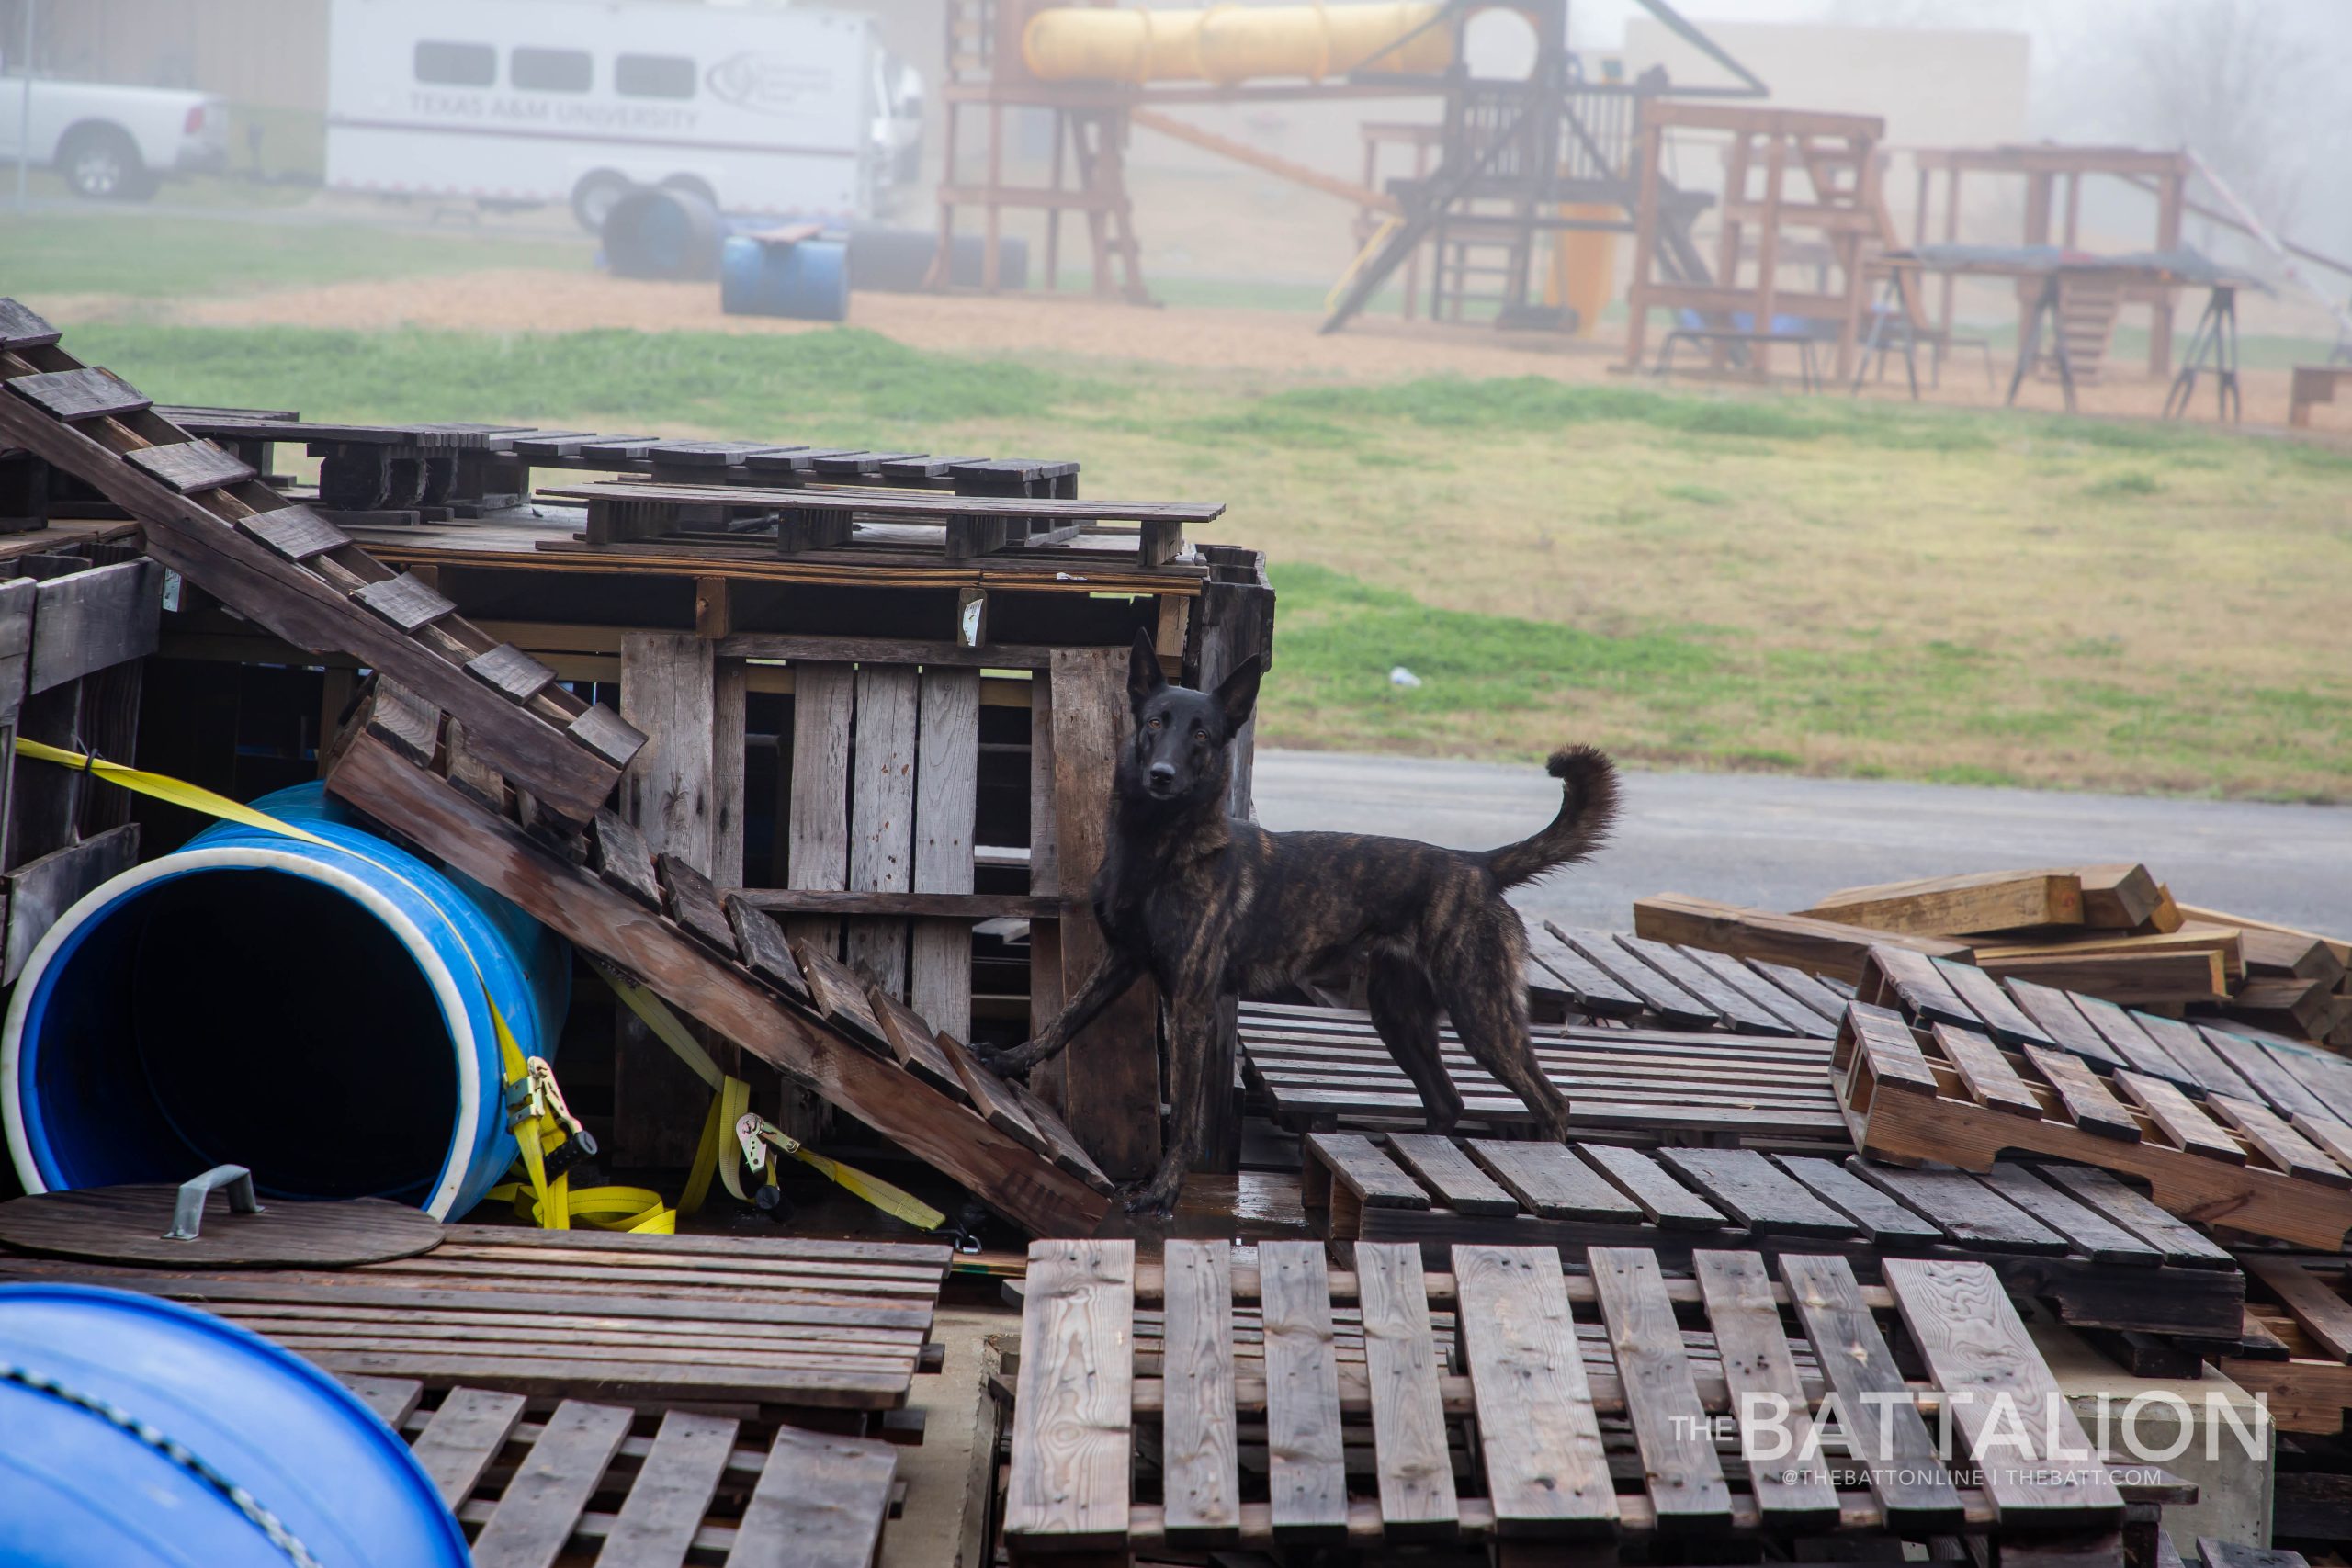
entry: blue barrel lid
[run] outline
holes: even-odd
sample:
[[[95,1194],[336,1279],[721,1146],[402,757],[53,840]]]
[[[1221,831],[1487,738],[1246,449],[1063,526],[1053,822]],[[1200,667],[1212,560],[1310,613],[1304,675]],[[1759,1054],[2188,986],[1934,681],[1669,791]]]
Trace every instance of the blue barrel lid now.
[[[232,1501],[193,1471],[99,1415],[17,1379],[17,1369],[123,1411],[243,1489],[321,1563],[332,1568],[464,1568],[470,1559],[461,1529],[403,1441],[346,1389],[322,1370],[216,1316],[170,1301],[88,1285],[40,1283],[0,1287],[0,1562],[39,1568],[285,1568],[290,1557]]]

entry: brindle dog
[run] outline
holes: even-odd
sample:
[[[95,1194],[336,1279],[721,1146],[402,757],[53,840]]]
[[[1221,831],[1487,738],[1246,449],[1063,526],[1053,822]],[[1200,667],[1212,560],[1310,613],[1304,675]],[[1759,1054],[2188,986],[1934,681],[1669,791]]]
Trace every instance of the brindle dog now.
[[[1408,840],[1329,832],[1271,833],[1226,813],[1232,739],[1253,712],[1261,671],[1253,658],[1209,694],[1167,683],[1148,637],[1137,635],[1128,676],[1135,730],[1116,770],[1106,852],[1092,888],[1092,906],[1110,953],[1058,1017],[1031,1042],[989,1058],[998,1071],[1019,1074],[1051,1057],[1145,972],[1156,978],[1167,1004],[1174,1134],[1155,1178],[1130,1197],[1129,1211],[1168,1213],[1205,1141],[1208,1098],[1225,1087],[1208,1082],[1223,998],[1265,992],[1364,953],[1369,954],[1368,1006],[1375,1031],[1419,1090],[1432,1131],[1450,1130],[1464,1106],[1440,1059],[1439,1018],[1446,1014],[1469,1055],[1521,1098],[1549,1138],[1566,1137],[1568,1107],[1539,1068],[1531,1043],[1524,977],[1525,928],[1501,891],[1589,857],[1603,840],[1618,807],[1615,773],[1605,754],[1586,746],[1559,750],[1548,761],[1565,794],[1555,820],[1532,837],[1489,852],[1453,851]]]

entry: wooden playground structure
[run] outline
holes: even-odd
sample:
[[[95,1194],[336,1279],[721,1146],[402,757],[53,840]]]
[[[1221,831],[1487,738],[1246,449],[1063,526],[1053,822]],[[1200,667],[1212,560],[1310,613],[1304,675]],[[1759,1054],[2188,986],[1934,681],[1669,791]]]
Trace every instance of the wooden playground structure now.
[[[1283,19],[1295,39],[1268,21],[1243,50],[1219,54],[1213,40],[1170,44],[1156,17],[1217,16],[1046,5],[1038,0],[958,0],[948,8],[945,150],[934,287],[945,284],[960,213],[977,209],[986,238],[982,291],[1001,287],[994,259],[1006,212],[1035,209],[1045,214],[1044,286],[1057,287],[1063,215],[1083,216],[1096,296],[1149,302],[1125,173],[1126,144],[1137,126],[1349,201],[1376,219],[1336,294],[1325,331],[1340,328],[1402,269],[1418,293],[1423,251],[1441,258],[1429,276],[1431,318],[1462,321],[1466,304],[1506,326],[1573,326],[1547,292],[1543,248],[1566,233],[1633,233],[1639,196],[1637,131],[1645,107],[1670,90],[1660,81],[1586,80],[1567,42],[1567,5],[1515,7],[1535,28],[1534,67],[1523,80],[1478,78],[1463,63],[1464,29],[1492,0],[1423,0],[1423,4],[1265,8],[1248,17]],[[1418,149],[1413,175],[1374,188],[1372,150],[1361,185],[1213,133],[1164,111],[1187,106],[1416,96],[1442,100],[1438,123],[1408,132]],[[1677,96],[1758,98],[1765,85],[1661,0],[1643,0],[1645,7],[1733,74],[1736,86],[1670,88]],[[1022,110],[1051,113],[1047,180],[1018,184],[1006,174]],[[1705,271],[1687,229],[1704,203],[1675,191],[1658,208],[1671,261],[1686,276]],[[1057,29],[1098,21],[1102,47],[1056,51]]]

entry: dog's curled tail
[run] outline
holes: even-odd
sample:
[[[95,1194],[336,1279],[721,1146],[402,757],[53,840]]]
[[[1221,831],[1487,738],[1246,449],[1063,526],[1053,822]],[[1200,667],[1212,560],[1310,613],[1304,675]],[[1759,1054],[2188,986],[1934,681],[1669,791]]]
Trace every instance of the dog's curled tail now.
[[[1586,859],[1605,841],[1619,809],[1616,773],[1609,758],[1596,748],[1579,745],[1560,749],[1548,759],[1547,773],[1563,782],[1563,802],[1557,816],[1545,829],[1525,840],[1488,852],[1486,864],[1498,885],[1505,888],[1530,881],[1559,867]]]

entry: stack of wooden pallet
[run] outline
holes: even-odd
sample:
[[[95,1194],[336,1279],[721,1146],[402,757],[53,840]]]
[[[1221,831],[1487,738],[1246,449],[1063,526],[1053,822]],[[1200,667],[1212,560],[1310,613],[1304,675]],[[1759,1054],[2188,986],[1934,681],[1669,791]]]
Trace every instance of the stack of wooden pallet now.
[[[345,1382],[404,1439],[470,1538],[473,1562],[483,1568],[538,1568],[563,1561],[661,1568],[722,1561],[735,1568],[872,1568],[885,1526],[900,1501],[896,1453],[887,1442],[684,1409],[650,1413],[571,1398],[535,1411],[522,1395],[470,1387],[432,1392],[414,1380],[354,1377]]]
[[[1858,1149],[1895,1160],[1936,1160],[1983,1172],[2013,1149],[2081,1162],[2147,1181],[2158,1204],[2187,1218],[2334,1251],[2352,1226],[2352,1065],[2333,1053],[2165,1018],[2015,978],[1996,984],[1980,971],[1891,949],[1873,952],[1834,1050],[1832,1079]]]
[[[1538,1063],[1569,1103],[1572,1127],[1580,1134],[1662,1139],[1731,1138],[1774,1148],[1842,1146],[1846,1134],[1826,1078],[1827,1040],[1657,1029],[1538,1026],[1532,1035]],[[1301,1131],[1421,1126],[1427,1113],[1422,1100],[1373,1028],[1369,1014],[1346,1010],[1250,1003],[1238,1010],[1246,1085],[1275,1122]],[[1449,1027],[1441,1032],[1442,1059],[1465,1106],[1465,1122],[1485,1129],[1523,1128],[1532,1118],[1521,1100],[1474,1062]]]
[[[835,1414],[895,1410],[906,1404],[911,1377],[925,1365],[934,1308],[951,1255],[944,1245],[568,1232],[470,1225],[451,1227],[422,1255],[352,1267],[175,1266],[37,1256],[0,1242],[0,1282],[69,1281],[133,1291],[190,1303],[264,1336],[340,1375],[410,1379],[435,1391],[463,1386],[548,1400],[581,1394],[650,1410],[688,1403],[735,1404],[804,1422]]]
[[[1842,1257],[1699,1252],[1692,1279],[1668,1280],[1650,1250],[1599,1247],[1576,1255],[1571,1275],[1554,1247],[1455,1246],[1436,1273],[1419,1245],[1360,1242],[1348,1272],[1330,1269],[1319,1243],[1168,1243],[1162,1266],[1139,1265],[1132,1242],[1035,1243],[1029,1258],[1002,1530],[1012,1559],[1109,1564],[1162,1552],[1337,1545],[1376,1563],[1389,1550],[1491,1549],[1500,1563],[1606,1562],[1673,1537],[1677,1561],[1716,1562],[1824,1551],[1799,1539],[1837,1537],[1825,1554],[1853,1561],[1899,1554],[1894,1536],[1973,1536],[1982,1547],[2086,1567],[2154,1561],[2159,1504],[2187,1500],[2186,1488],[2076,1460],[2050,1463],[2051,1444],[2095,1453],[1992,1270],[1970,1260],[1888,1259],[1883,1287],[1862,1286]],[[1744,1462],[1719,1443],[1728,1416],[1761,1399],[1803,1424],[1788,1462]],[[1997,1392],[2036,1413],[2020,1452],[1996,1456],[1988,1439]],[[1867,1458],[1826,1461],[1808,1439],[1826,1399]],[[1921,1407],[1941,1405],[1956,1419],[1959,1464],[1940,1463]]]
[[[1671,894],[1636,904],[1636,929],[1643,936],[1710,946],[1747,957],[1787,956],[1792,944],[1809,938],[1811,957],[1799,964],[1849,975],[1860,944],[1938,942],[1967,946],[1968,953],[1935,952],[1931,956],[1966,959],[1997,978],[2014,977],[2132,1005],[2205,1011],[2298,1038],[2352,1046],[2352,943],[2178,901],[2144,864],[2125,863],[1972,874],[1842,889],[1788,917],[1742,910]]]
[[[1999,1162],[1985,1175],[1740,1149],[1635,1147],[1391,1134],[1382,1141],[1346,1133],[1311,1134],[1306,1141],[1306,1207],[1327,1217],[1329,1238],[1342,1259],[1359,1241],[1418,1241],[1430,1268],[1444,1268],[1444,1249],[1455,1244],[1559,1247],[1637,1246],[1654,1252],[1669,1270],[1688,1271],[1694,1252],[1737,1247],[1774,1258],[1784,1253],[1839,1254],[1873,1280],[1884,1257],[1973,1258],[1989,1265],[2013,1294],[2046,1299],[2064,1321],[2080,1327],[2234,1343],[2240,1336],[2246,1285],[2229,1253],[2098,1169]]]

